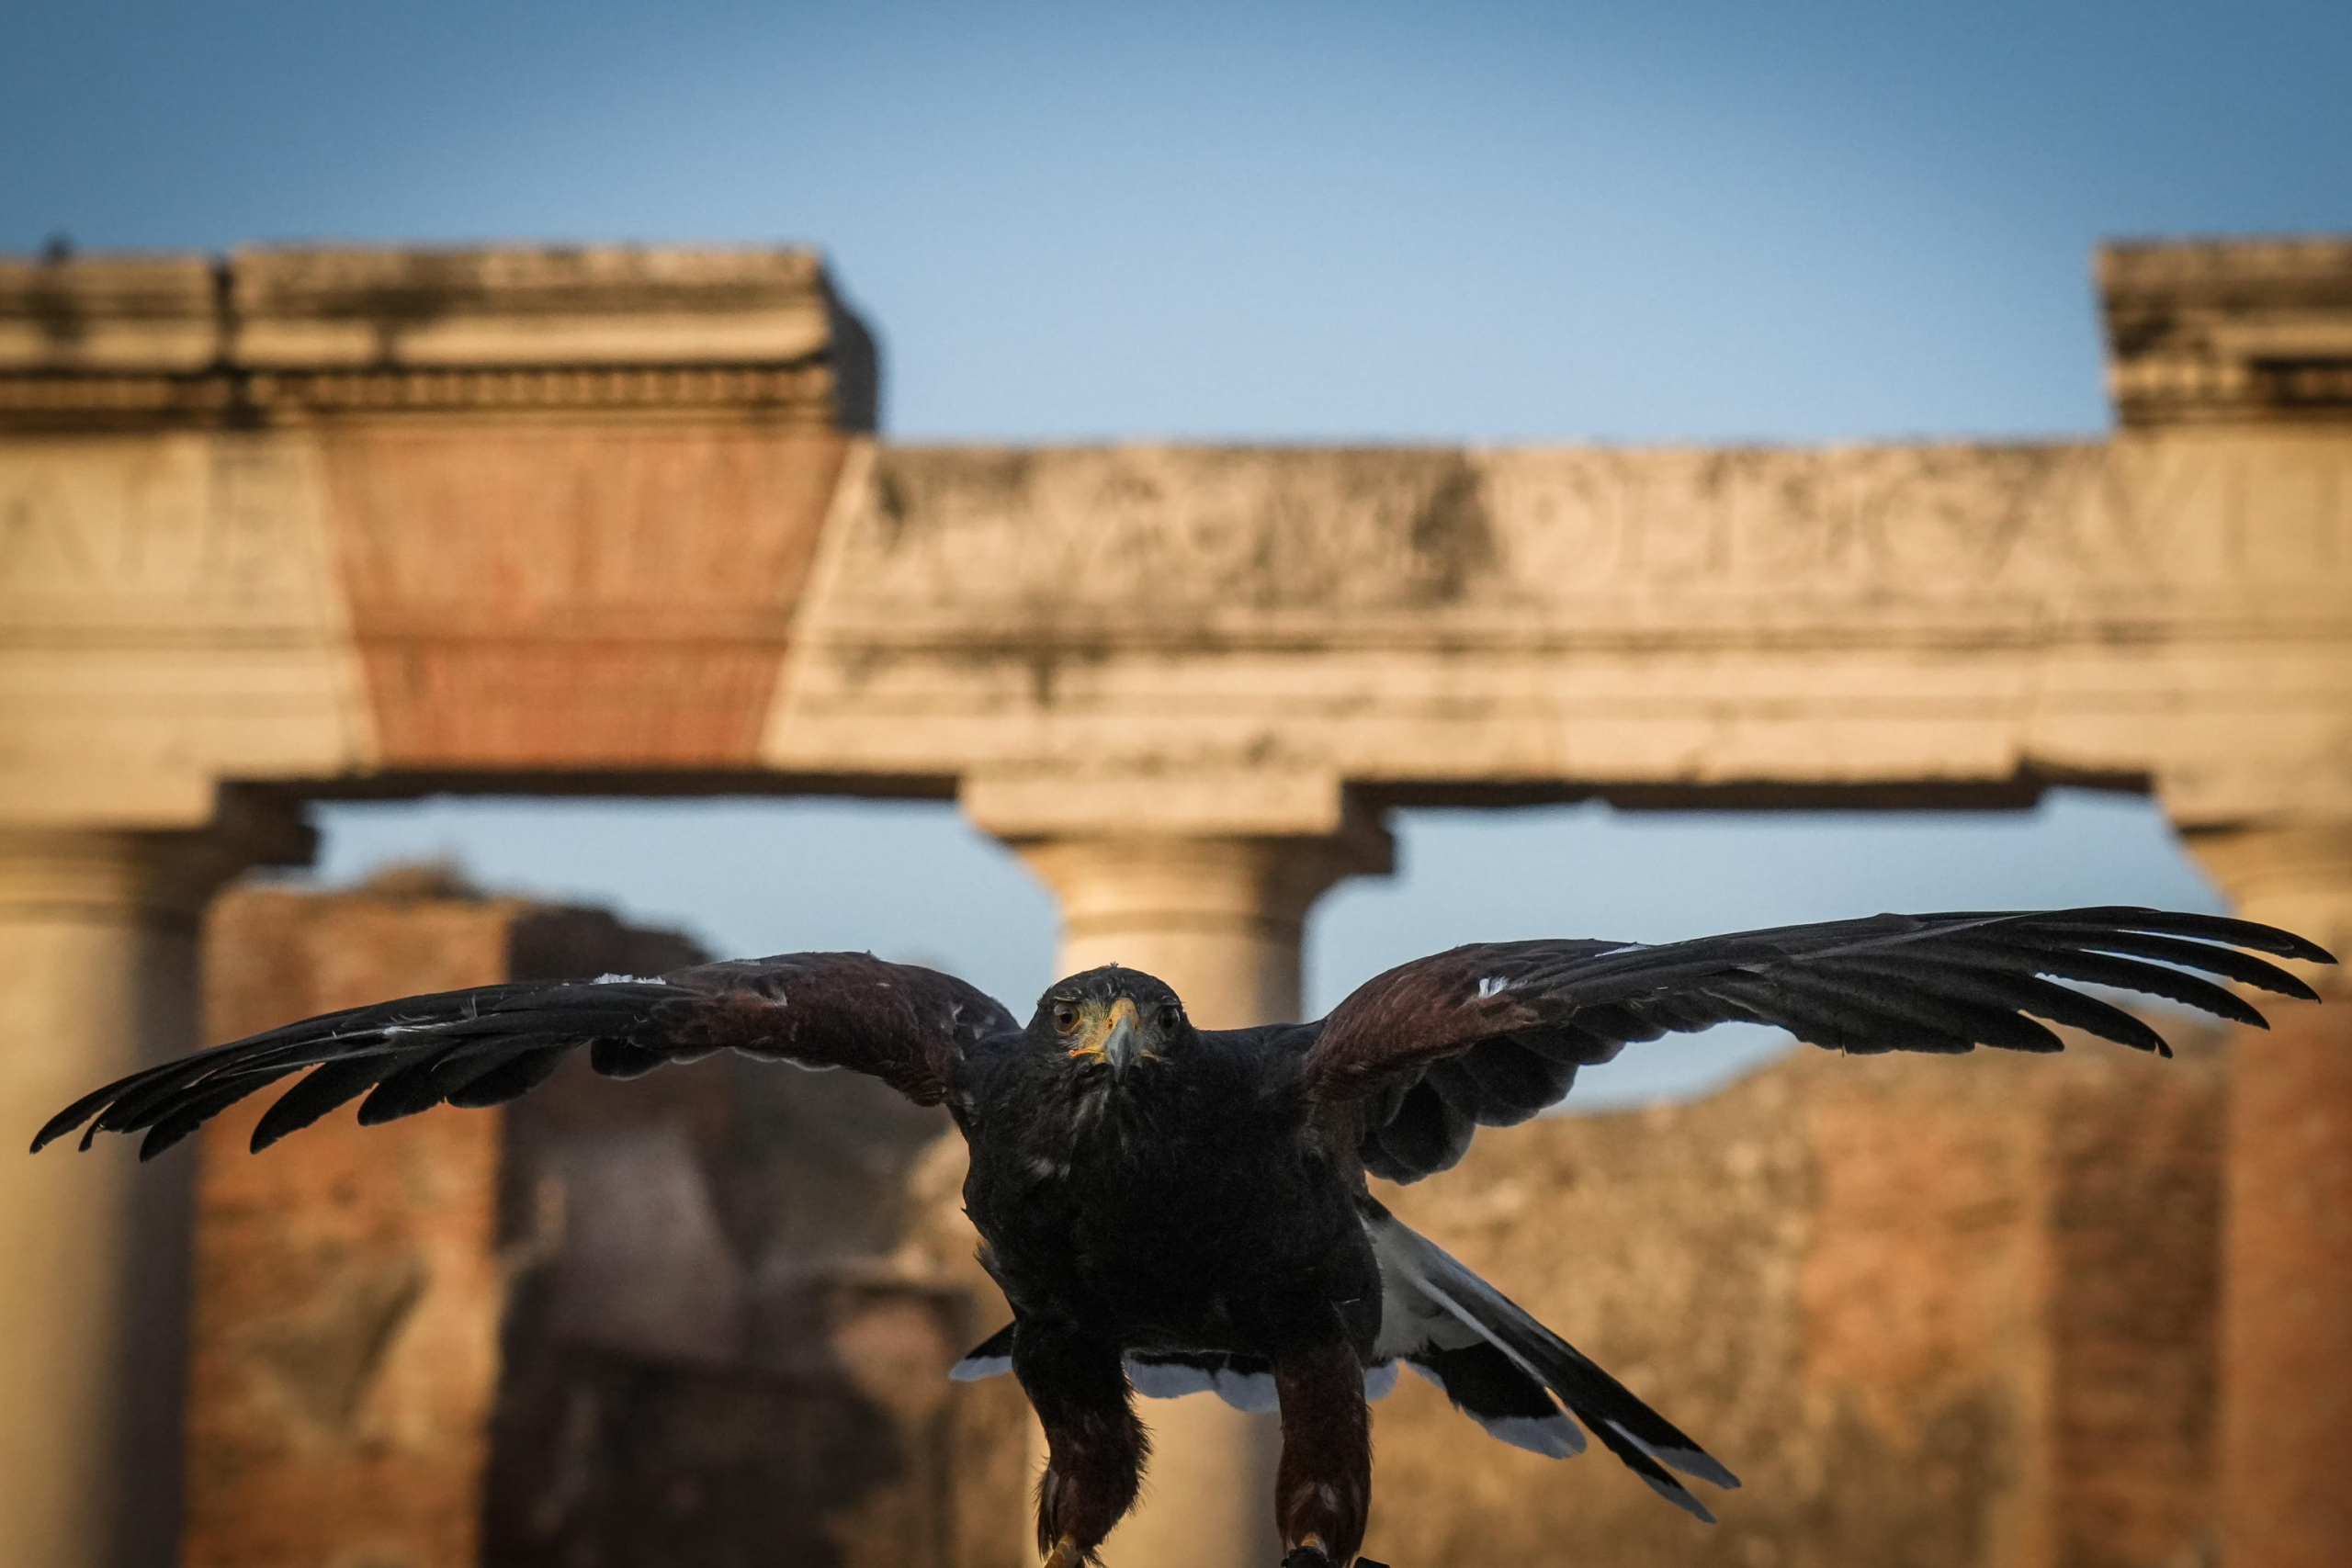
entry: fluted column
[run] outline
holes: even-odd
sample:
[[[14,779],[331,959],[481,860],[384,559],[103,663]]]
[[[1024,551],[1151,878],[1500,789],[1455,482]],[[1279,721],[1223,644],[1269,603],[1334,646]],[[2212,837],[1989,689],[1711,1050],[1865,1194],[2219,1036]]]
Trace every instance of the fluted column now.
[[[1212,1029],[1297,1019],[1302,1005],[1300,944],[1305,913],[1320,894],[1344,876],[1388,872],[1393,859],[1387,833],[1370,821],[1350,821],[1336,835],[1099,835],[1015,840],[1021,857],[1059,895],[1063,922],[1058,971],[1066,975],[1113,963],[1147,971],[1175,987],[1196,1023]],[[1272,1415],[1245,1415],[1205,1394],[1145,1403],[1142,1413],[1154,1436],[1154,1454],[1142,1504],[1106,1542],[1105,1559],[1112,1568],[1238,1568],[1276,1562],[1281,1552],[1272,1520],[1272,1488],[1279,1438]]]
[[[135,1141],[111,1137],[85,1156],[62,1146],[28,1157],[23,1145],[49,1116],[97,1084],[198,1044],[197,924],[203,903],[220,880],[259,854],[236,833],[0,829],[0,1253],[8,1275],[0,1292],[0,1568],[157,1568],[172,1560],[177,1512],[190,1156],[186,1151],[140,1169]]]
[[[2352,1562],[2352,1487],[2346,1483],[2346,1454],[2352,1451],[2352,989],[2339,970],[2304,971],[2327,999],[2322,1007],[2260,998],[2272,1030],[2240,1029],[2233,1040],[2224,1226],[2217,1475],[2222,1559],[2231,1568],[2338,1568]],[[2352,959],[2352,824],[2188,832],[2185,841],[2248,919],[2291,929]]]

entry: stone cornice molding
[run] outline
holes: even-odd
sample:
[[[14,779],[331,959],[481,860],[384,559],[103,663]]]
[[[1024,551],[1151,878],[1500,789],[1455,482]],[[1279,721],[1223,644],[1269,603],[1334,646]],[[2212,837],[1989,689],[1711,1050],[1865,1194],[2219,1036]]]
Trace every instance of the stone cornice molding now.
[[[694,414],[855,429],[872,428],[876,374],[871,335],[842,304],[814,254],[797,250],[537,249],[504,247],[475,250],[244,249],[220,264],[198,257],[0,258],[0,432],[97,432],[178,427],[234,427],[339,417]]]
[[[2291,820],[2263,827],[2192,830],[2183,835],[2184,845],[2228,896],[2236,912],[2246,918],[2286,927],[2306,935],[2342,957],[2352,958],[2352,818],[2339,816],[2334,819]],[[2341,967],[2297,964],[2295,969],[2317,987],[2341,996],[2350,987]]]
[[[2352,240],[2336,237],[2215,242],[2120,243],[2102,248],[2098,264],[2109,350],[2109,390],[2127,427],[2223,421],[2352,420]]]
[[[110,922],[128,920],[192,929],[214,891],[252,865],[307,865],[315,852],[316,834],[302,821],[299,802],[232,789],[221,792],[211,824],[194,829],[143,832],[0,826],[0,913],[17,920],[31,916]]]

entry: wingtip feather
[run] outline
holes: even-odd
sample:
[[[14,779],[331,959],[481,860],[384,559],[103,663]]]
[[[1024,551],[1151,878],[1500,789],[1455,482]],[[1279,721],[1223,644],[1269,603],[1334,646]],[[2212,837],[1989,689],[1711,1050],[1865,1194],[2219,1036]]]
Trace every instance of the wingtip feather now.
[[[201,1119],[165,1119],[148,1130],[141,1144],[138,1158],[141,1165],[151,1161],[177,1145],[197,1130],[201,1123]]]
[[[1638,1477],[1661,1497],[1706,1524],[1714,1525],[1718,1520],[1697,1496],[1670,1480],[1664,1481],[1644,1472],[1636,1471]]]
[[[119,1080],[82,1097],[44,1122],[33,1139],[29,1152],[37,1153],[51,1143],[90,1122],[111,1104],[127,1087],[127,1080]],[[89,1146],[86,1135],[81,1146],[85,1149]]]

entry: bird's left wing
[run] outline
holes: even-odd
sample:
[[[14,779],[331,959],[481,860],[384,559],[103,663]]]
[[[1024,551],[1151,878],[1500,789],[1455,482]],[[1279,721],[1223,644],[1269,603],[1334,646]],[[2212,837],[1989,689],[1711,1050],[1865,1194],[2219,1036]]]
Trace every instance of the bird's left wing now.
[[[287,1076],[310,1069],[262,1118],[252,1141],[256,1151],[365,1092],[359,1121],[379,1123],[444,1103],[482,1107],[514,1099],[549,1077],[568,1051],[585,1045],[596,1072],[623,1078],[725,1049],[812,1068],[844,1067],[878,1077],[922,1105],[941,1102],[958,1058],[984,1040],[1018,1032],[1012,1015],[987,995],[952,976],[859,953],[802,953],[702,965],[646,978],[611,975],[596,981],[513,983],[422,996],[332,1013],[263,1032],[132,1075],[85,1097],[41,1128],[34,1150],[88,1122],[82,1147],[100,1132],[144,1132],[142,1159],[173,1145],[221,1109]]]
[[[1812,1043],[1849,1052],[1965,1052],[1976,1044],[2054,1052],[2062,1043],[2038,1018],[2169,1055],[2164,1038],[2140,1019],[2060,979],[2146,993],[2257,1027],[2262,1014],[2207,975],[2309,1000],[2314,993],[2292,975],[2239,948],[2306,962],[2334,962],[2324,951],[2294,934],[2241,920],[2132,908],[2100,908],[2054,911],[1899,915],[1754,931],[1653,946],[1585,940],[1467,945],[1390,969],[1353,991],[1322,1023],[1302,1063],[1304,1082],[1336,1134],[1352,1134],[1373,1173],[1408,1181],[1455,1164],[1477,1125],[1508,1125],[1527,1119],[1566,1095],[1577,1066],[1609,1061],[1624,1043],[1736,1021],[1777,1026]]]

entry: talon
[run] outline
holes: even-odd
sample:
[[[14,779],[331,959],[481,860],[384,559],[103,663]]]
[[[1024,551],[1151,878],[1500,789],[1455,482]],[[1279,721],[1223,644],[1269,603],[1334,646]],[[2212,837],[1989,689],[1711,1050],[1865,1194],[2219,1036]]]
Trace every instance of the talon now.
[[[1082,1555],[1073,1537],[1066,1534],[1060,1537],[1045,1561],[1043,1568],[1080,1568]]]

